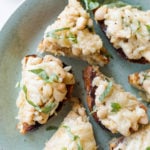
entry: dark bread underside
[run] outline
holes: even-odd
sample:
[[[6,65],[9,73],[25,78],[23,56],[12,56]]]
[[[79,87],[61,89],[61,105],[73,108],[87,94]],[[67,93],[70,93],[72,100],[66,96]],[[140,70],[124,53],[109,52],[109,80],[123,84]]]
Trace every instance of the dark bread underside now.
[[[41,126],[43,125],[41,123],[40,125],[37,121],[35,124],[36,125],[29,125],[29,124],[25,122],[21,125],[23,125],[23,129],[22,134],[26,134],[27,132],[36,130],[37,129]],[[74,85],[66,85],[67,90],[66,99],[61,102],[60,103],[57,109],[56,108],[56,112],[59,112],[60,111],[62,107],[64,102],[70,98],[73,91],[73,89]],[[27,55],[25,58],[25,62],[26,64],[30,56],[31,57],[35,58],[38,56],[36,55]],[[63,67],[67,66],[67,65],[63,63]],[[49,119],[54,116],[55,115],[53,115],[49,117]],[[69,71],[72,72],[72,71],[73,70]]]
[[[130,59],[126,56],[124,52],[121,48],[117,49],[115,48],[116,51],[125,59],[131,62],[136,63],[144,64],[149,63],[148,60],[147,60],[143,57],[140,59]],[[106,34],[106,28],[107,28],[104,23],[104,21],[98,21],[99,24],[105,34]],[[108,37],[107,39],[109,40]]]
[[[93,107],[95,106],[95,95],[96,87],[93,87],[92,84],[93,79],[97,76],[98,76],[99,73],[97,69],[99,68],[97,68],[92,66],[88,66],[88,67],[84,69],[83,75],[84,83],[86,91],[86,98],[88,106],[90,111],[93,111]],[[98,119],[96,112],[92,113],[92,114],[95,119],[100,125],[106,129],[100,122]]]

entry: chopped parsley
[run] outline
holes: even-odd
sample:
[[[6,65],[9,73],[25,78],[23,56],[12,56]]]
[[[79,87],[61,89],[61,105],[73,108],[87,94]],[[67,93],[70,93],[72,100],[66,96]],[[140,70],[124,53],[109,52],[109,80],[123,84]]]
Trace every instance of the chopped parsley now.
[[[43,113],[47,114],[57,105],[55,103],[51,102],[46,105],[46,106],[41,108],[31,100],[29,99],[28,98],[27,94],[28,96],[27,92],[28,94],[27,89],[28,88],[24,85],[22,89],[25,95],[26,101],[36,109],[34,110],[36,110]]]
[[[57,33],[62,31],[69,30],[71,29],[68,27],[66,27],[64,28],[57,29],[47,32],[46,37],[51,37],[57,39],[61,39],[61,38]]]
[[[111,8],[114,7],[123,7],[127,5],[127,4],[121,1],[115,1],[111,3],[107,3],[107,6]]]
[[[59,76],[55,74],[51,74],[47,82],[51,82],[50,83],[54,82],[58,82],[59,80]]]
[[[53,125],[49,126],[45,129],[48,131],[49,130],[57,130],[59,128],[56,126],[51,126]]]
[[[118,112],[121,108],[120,104],[118,103],[111,103],[111,108],[112,108],[111,112]]]
[[[113,82],[111,81],[109,81],[107,86],[103,93],[100,95],[99,100],[101,101],[105,100],[103,99],[108,96],[112,88],[113,84]]]
[[[63,28],[57,29],[47,32],[46,37],[51,37],[57,39],[67,39],[72,42],[75,43],[77,43],[77,39],[76,35],[75,35],[69,31],[69,35],[64,37],[65,36],[62,36],[58,33],[62,31],[63,31],[67,30],[66,31],[71,29],[68,27]]]
[[[108,58],[114,59],[114,57],[109,53],[103,53],[104,56]]]
[[[48,75],[45,70],[44,70],[40,68],[41,69],[37,69],[29,70],[29,71],[37,75],[46,82],[49,83],[58,82],[59,80],[59,76],[54,73],[49,76]]]
[[[150,150],[150,146],[146,148],[146,150]]]
[[[119,0],[103,0],[103,1],[102,5],[106,5],[111,8],[115,7],[119,7],[117,8],[122,7],[129,5],[131,4],[129,4]],[[133,8],[142,9],[141,6],[137,5],[132,6]]]
[[[68,133],[68,134],[72,140],[73,142],[74,140],[77,144],[77,150],[83,150],[83,148],[80,141],[80,137],[78,135],[74,135],[72,132],[70,127],[65,125],[62,125],[62,127],[66,129]]]
[[[139,20],[137,23],[138,25],[136,31],[137,32],[140,30],[141,26],[141,24]]]
[[[148,75],[148,72],[144,72],[143,75],[144,79],[143,77],[143,82],[148,79],[150,79],[150,75]]]
[[[131,4],[129,4],[119,0],[103,0],[101,3],[101,5],[98,0],[83,0],[85,5],[86,10],[89,10],[87,11],[92,10],[93,10],[99,7],[99,6],[106,5],[111,8],[116,7],[123,7],[129,5]],[[131,6],[134,8],[141,9],[142,9],[142,7],[138,5]]]
[[[68,37],[67,38],[74,43],[77,43],[77,37],[73,34],[70,32]]]
[[[52,102],[49,102],[45,107],[41,108],[41,112],[46,113],[44,114],[48,114],[54,107],[55,109],[56,103]]]
[[[98,0],[83,0],[85,5],[86,10],[93,10],[97,8],[98,6],[99,8],[99,4]]]
[[[67,150],[67,147],[64,147],[60,150]]]
[[[20,88],[21,86],[20,82],[17,82],[15,86],[15,88]]]
[[[146,25],[147,30],[150,34],[150,25]]]

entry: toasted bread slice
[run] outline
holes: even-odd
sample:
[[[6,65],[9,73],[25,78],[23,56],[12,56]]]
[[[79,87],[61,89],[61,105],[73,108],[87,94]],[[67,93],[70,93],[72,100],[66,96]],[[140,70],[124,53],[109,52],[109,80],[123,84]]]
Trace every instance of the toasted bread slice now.
[[[149,150],[150,148],[150,125],[146,125],[148,126],[143,127],[143,129],[142,129],[128,137],[122,137],[113,139],[110,143],[110,150]]]
[[[87,92],[87,101],[89,108],[95,119],[113,133],[119,133],[125,136],[128,136],[133,132],[138,130],[140,125],[149,123],[148,122],[148,117],[146,111],[146,107],[141,103],[137,100],[137,98],[130,93],[125,91],[120,85],[115,83],[112,79],[105,76],[98,70],[98,67],[92,66],[88,66],[84,71],[84,75],[83,75],[85,83],[85,87]]]
[[[146,70],[146,71],[137,72],[130,75],[129,75],[128,79],[130,84],[137,88],[137,89],[141,90],[145,93],[145,97],[144,100],[147,100],[145,101],[150,102],[150,70]]]
[[[19,108],[19,112],[17,118],[19,121],[17,128],[20,130],[20,133],[25,133],[31,130],[37,126],[37,125],[46,123],[49,117],[53,115],[60,104],[63,101],[71,94],[75,80],[73,75],[68,71],[69,67],[64,67],[62,62],[58,59],[50,55],[47,55],[43,58],[38,57],[34,55],[30,56],[26,56],[22,61],[22,79],[20,83],[20,88],[21,88],[17,101],[17,107]]]
[[[76,103],[73,107],[73,108],[69,113],[62,123],[59,128],[49,141],[47,142],[44,150],[84,150],[95,150],[97,149],[96,144],[94,137],[92,126],[88,119],[86,115],[85,110],[82,106]]]
[[[56,21],[46,29],[42,42],[39,44],[38,51],[43,52],[49,52],[55,55],[71,56],[74,57],[80,58],[89,62],[89,63],[103,65],[108,63],[109,61],[107,53],[103,46],[103,44],[101,38],[94,32],[93,27],[93,22],[89,15],[84,9],[78,0],[68,0],[68,4],[58,17]]]
[[[150,21],[149,23],[150,15],[150,11],[143,11],[133,7],[129,5],[122,7],[110,7],[111,4],[107,4],[109,5],[104,5],[99,8],[95,11],[95,18],[99,23],[108,38],[113,45],[120,54],[127,59],[133,62],[140,63],[150,63],[150,44],[149,40],[150,34]]]

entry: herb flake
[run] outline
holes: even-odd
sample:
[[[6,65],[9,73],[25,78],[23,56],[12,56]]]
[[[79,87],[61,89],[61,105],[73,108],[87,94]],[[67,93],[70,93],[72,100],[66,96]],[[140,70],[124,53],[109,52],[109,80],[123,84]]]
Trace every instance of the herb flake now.
[[[56,126],[50,125],[52,126],[48,126],[46,129],[47,131],[52,130],[57,130],[59,128]]]
[[[54,107],[55,109],[56,103],[51,102],[49,103],[45,106],[46,107],[41,108],[41,112],[46,113],[44,114],[48,114]]]
[[[150,78],[150,74],[149,76],[148,72],[143,72],[142,77],[143,75],[142,85],[145,80],[149,80]]]
[[[127,4],[121,1],[117,1],[109,4],[106,5],[111,8],[115,7],[119,7],[117,8],[122,7],[123,7],[127,5]]]
[[[103,93],[100,95],[99,100],[99,101],[103,101],[105,97],[107,97],[109,94],[112,88],[113,84],[113,82],[111,81],[109,81],[107,86]]]
[[[74,43],[79,43],[77,41],[77,37],[73,34],[70,32],[68,37],[67,38]]]
[[[146,148],[146,150],[150,150],[150,146]]]
[[[58,82],[59,80],[59,76],[54,73],[49,76],[48,75],[45,70],[44,70],[40,68],[41,69],[37,69],[29,70],[29,71],[37,75],[46,82],[49,83]]]
[[[70,29],[69,27],[63,27],[65,28],[61,28],[50,31],[46,33],[46,37],[51,37],[57,39],[61,39],[61,37],[56,33],[59,32],[67,30],[71,30]]]
[[[57,33],[59,32],[67,30],[71,30],[70,29],[69,27],[66,27],[64,28],[57,29],[47,32],[46,37],[51,37],[57,39],[67,39],[73,42],[73,43],[77,43],[77,39],[76,35],[72,34],[74,33],[69,32],[69,35],[65,37],[61,37],[61,35]]]
[[[21,87],[21,83],[19,82],[17,82],[15,86],[15,88],[20,88]]]
[[[60,150],[67,150],[67,147],[64,147]]]
[[[146,25],[147,30],[150,34],[150,25]]]
[[[41,108],[32,101],[33,100],[28,99],[27,87],[24,85],[22,89],[25,95],[26,101],[36,109],[34,110],[38,110],[36,111],[41,112],[47,114],[56,106],[56,104],[52,102],[48,103],[46,106]]]
[[[150,150],[150,146],[145,149],[146,150]]]
[[[102,5],[106,5],[111,8],[116,7],[120,8],[118,7],[124,7],[128,5],[131,5],[129,4],[119,0],[103,0],[103,1]],[[141,10],[142,8],[142,7],[138,5],[134,5],[131,7],[136,8]]]
[[[35,104],[30,100],[29,101],[27,94],[28,96],[27,92],[27,88],[24,84],[23,88],[22,88],[25,95],[25,97],[28,103],[34,107],[37,111],[41,112],[41,110],[39,106]]]
[[[80,141],[80,137],[78,135],[74,135],[71,131],[71,128],[69,126],[63,125],[62,127],[66,129],[69,135],[73,141],[76,141],[77,145],[77,150],[83,150],[83,148]]]
[[[85,5],[86,10],[89,10],[87,11],[92,10],[93,10],[97,8],[97,6],[98,8],[100,4],[99,3],[97,0],[83,0]]]
[[[111,103],[111,108],[112,108],[111,112],[118,112],[121,108],[120,104],[118,103]]]
[[[51,82],[50,83],[54,82],[58,82],[59,78],[59,76],[55,74],[51,74],[51,75],[48,80],[47,82]]]

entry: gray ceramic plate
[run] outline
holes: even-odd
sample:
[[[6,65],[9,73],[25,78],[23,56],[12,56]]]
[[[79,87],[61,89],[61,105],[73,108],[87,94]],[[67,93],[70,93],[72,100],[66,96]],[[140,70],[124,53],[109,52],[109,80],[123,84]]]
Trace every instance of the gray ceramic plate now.
[[[30,133],[26,135],[20,135],[16,128],[17,120],[15,120],[15,116],[17,115],[16,100],[19,90],[15,88],[16,82],[20,80],[21,76],[21,59],[26,55],[36,53],[36,49],[38,44],[42,38],[45,29],[48,24],[53,22],[57,16],[63,9],[67,2],[66,0],[31,0],[26,0],[15,12],[12,16],[8,21],[0,33],[0,99],[0,150],[40,150],[44,147],[44,143],[51,137],[54,131],[46,131],[46,127],[50,125],[58,125],[63,119],[67,113],[69,109],[68,104],[64,105],[62,110],[58,114],[58,115],[50,119],[47,125],[44,125],[34,132]],[[121,84],[128,91],[130,91],[138,96],[138,92],[134,89],[128,84],[127,79],[128,74],[145,69],[150,68],[150,65],[142,65],[130,63],[118,56],[103,34],[98,28],[97,30],[103,38],[106,48],[110,51],[114,58],[108,66],[101,68],[102,72],[103,72],[109,76],[113,76],[117,82]],[[82,76],[82,70],[88,64],[81,62],[83,61],[67,58],[61,58],[65,63],[73,66],[73,71],[75,74],[78,83],[74,91],[74,95],[80,97],[80,98],[86,107],[85,97],[85,93],[83,85]],[[91,118],[95,132],[95,136],[97,141],[97,145],[102,149],[108,150],[108,142],[113,136],[107,131],[103,129],[95,123],[95,121]],[[130,0],[126,0],[130,3],[135,4],[140,4],[144,9],[148,9],[150,5],[150,1],[148,0],[138,1],[140,0],[132,0],[132,3]]]

